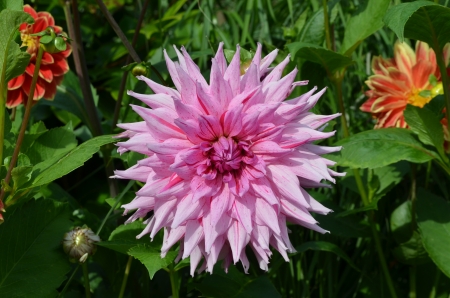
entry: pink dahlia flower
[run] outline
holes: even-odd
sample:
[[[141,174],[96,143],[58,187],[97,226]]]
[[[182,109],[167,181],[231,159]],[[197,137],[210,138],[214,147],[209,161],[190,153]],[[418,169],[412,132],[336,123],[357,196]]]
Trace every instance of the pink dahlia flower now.
[[[328,214],[331,210],[323,206],[307,193],[304,188],[327,186],[320,182],[324,179],[334,182],[333,176],[343,175],[327,168],[335,163],[319,155],[340,150],[340,147],[326,147],[313,144],[314,141],[330,137],[335,132],[321,132],[319,128],[339,114],[324,117],[309,112],[326,89],[314,94],[316,88],[301,96],[284,102],[295,86],[305,84],[295,81],[297,68],[282,78],[283,70],[289,61],[289,57],[272,69],[268,68],[277,55],[277,49],[261,60],[261,45],[259,45],[251,64],[245,73],[241,76],[239,46],[231,63],[227,66],[221,43],[213,60],[209,85],[184,48],[177,52],[179,62],[174,62],[165,54],[167,66],[176,89],[165,87],[145,77],[140,76],[156,94],[149,95],[127,92],[151,108],[131,106],[145,121],[118,125],[126,131],[119,135],[130,139],[117,144],[119,152],[134,151],[148,156],[126,171],[115,171],[115,178],[132,179],[145,183],[131,203],[124,205],[125,211],[136,210],[127,222],[151,215],[144,222],[147,226],[137,238],[149,233],[152,239],[159,230],[164,229],[164,240],[161,254],[163,258],[172,246],[180,241],[179,259],[190,257],[192,276],[202,258],[206,259],[198,271],[212,272],[215,263],[222,259],[224,268],[240,260],[246,272],[249,266],[245,250],[247,245],[251,247],[262,270],[267,270],[272,246],[288,261],[287,252],[295,252],[288,236],[287,221],[324,233],[310,213]]]

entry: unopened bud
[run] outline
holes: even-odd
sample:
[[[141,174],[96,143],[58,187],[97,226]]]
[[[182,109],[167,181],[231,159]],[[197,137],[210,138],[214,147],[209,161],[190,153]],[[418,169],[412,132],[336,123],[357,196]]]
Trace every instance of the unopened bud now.
[[[83,263],[89,255],[93,255],[96,251],[96,247],[95,243],[100,241],[99,236],[95,234],[92,230],[86,227],[78,227],[73,230],[69,232],[64,235],[63,246],[65,253],[69,255],[71,261]]]
[[[132,72],[133,76],[147,76],[148,72],[148,68],[145,65],[139,64],[133,68],[131,72]]]

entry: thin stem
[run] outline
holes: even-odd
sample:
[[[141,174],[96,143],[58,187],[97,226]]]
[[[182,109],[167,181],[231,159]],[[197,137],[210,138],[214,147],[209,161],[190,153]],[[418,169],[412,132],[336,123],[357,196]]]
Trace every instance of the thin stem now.
[[[124,94],[124,90],[126,86],[127,76],[128,78],[128,71],[124,71],[121,81],[119,90],[118,97],[115,108],[114,113],[112,124],[112,128],[115,129],[114,128],[118,122],[120,111]],[[137,42],[137,41],[146,11],[150,0],[146,0],[142,8],[138,21],[133,37],[131,44],[132,47],[134,48]],[[126,65],[128,65],[131,61],[131,55],[129,55],[126,60]]]
[[[437,290],[439,283],[441,275],[441,272],[439,268],[436,268],[437,272],[436,273],[434,282],[432,288],[430,292],[429,298],[435,298],[436,296]]]
[[[409,281],[410,285],[409,298],[416,298],[416,275],[417,267],[413,265],[411,266],[410,267],[409,273],[410,275],[410,279]]]
[[[442,48],[435,49],[436,51],[436,58],[439,68],[441,75],[443,85],[444,95],[444,96],[446,100],[446,110],[447,124],[447,128],[450,132],[450,81],[448,76],[443,54]]]
[[[42,58],[44,51],[43,47],[39,46],[39,49],[37,54],[33,76],[27,101],[26,107],[21,126],[11,161],[8,169],[7,174],[4,180],[6,185],[8,185],[10,181],[13,168],[15,167],[20,151],[21,144],[22,144],[30,115],[33,102],[34,94],[38,77],[39,77],[39,72]],[[5,195],[5,191],[3,188],[0,197],[0,201],[2,201]]]
[[[344,70],[333,82],[336,88],[338,102],[341,115],[341,123],[344,137],[349,137],[350,133],[349,134],[348,126],[346,118],[345,109],[343,101],[342,88],[342,82],[344,74]]]
[[[376,248],[381,265],[387,284],[390,293],[392,298],[397,298],[397,295],[390,275],[389,270],[387,266],[386,261],[381,245],[381,241],[380,239],[378,230],[376,228],[374,220],[374,213],[373,210],[370,214],[370,220],[369,220],[373,236],[373,237],[375,241]]]
[[[87,262],[82,263],[83,275],[85,291],[86,298],[90,298],[91,296],[90,286],[89,277],[88,271]]]
[[[114,204],[110,209],[103,220],[96,234],[99,235],[103,227],[108,219],[110,215],[117,206],[127,191],[133,186],[135,182],[134,180],[130,180],[126,187],[124,189],[116,199],[115,203]]]
[[[73,272],[68,280],[65,285],[61,292],[59,293],[58,298],[63,297],[63,296],[71,282],[76,273],[80,267],[80,264],[78,264],[76,268],[73,271]]]
[[[427,164],[426,174],[425,185],[425,189],[428,189],[429,184],[429,180],[431,171],[431,167],[432,165],[431,161],[428,161]]]
[[[178,276],[178,272],[174,270],[173,262],[170,266],[169,271],[170,280],[171,284],[172,294],[172,298],[179,298],[179,289]]]
[[[329,24],[328,11],[327,0],[323,0],[322,2],[323,4],[324,22],[325,32],[327,49],[332,50],[332,45],[330,35],[330,28]]]
[[[125,290],[127,282],[128,277],[129,275],[132,262],[133,258],[132,256],[129,256],[125,269],[124,275],[120,291],[118,298],[123,298],[123,297]]]
[[[358,169],[353,169],[355,179],[357,186],[359,192],[364,205],[366,206],[370,204],[370,202],[369,200],[365,189],[363,183]]]
[[[141,60],[136,52],[119,26],[105,5],[102,0],[96,0],[96,1],[100,8],[103,14],[113,29],[121,40],[124,45],[135,62],[139,63],[142,61]]]
[[[412,164],[411,171],[411,197],[410,195],[411,201],[411,215],[412,229],[413,231],[417,229],[416,214],[415,215],[416,209],[416,164]]]

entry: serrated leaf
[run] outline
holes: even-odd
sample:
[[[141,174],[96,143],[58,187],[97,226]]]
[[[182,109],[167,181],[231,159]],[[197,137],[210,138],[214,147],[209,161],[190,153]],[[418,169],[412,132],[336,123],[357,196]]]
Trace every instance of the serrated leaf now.
[[[18,46],[14,41],[11,41],[9,47],[7,60],[6,77],[6,82],[24,73],[27,65],[28,65],[31,57],[31,55],[25,51],[21,51]]]
[[[29,149],[24,153],[30,158],[31,164],[37,164],[58,155],[66,153],[76,147],[77,141],[74,133],[64,127],[58,127],[45,132],[37,137],[34,141],[30,147],[23,149]],[[30,135],[30,139],[31,137],[34,135]]]
[[[94,154],[98,152],[101,146],[118,141],[111,135],[103,135],[105,136],[100,136],[87,141],[66,153],[54,156],[38,164],[33,167],[33,174],[32,183],[25,186],[27,187],[35,187],[43,185],[53,181],[69,173],[84,164]]]
[[[414,133],[418,135],[419,139],[425,144],[433,146],[436,148],[440,155],[444,160],[449,161],[444,152],[444,136],[442,124],[441,125],[440,120],[431,110],[418,107],[411,105],[407,105],[407,106],[403,113],[405,120],[410,128]]]
[[[339,52],[348,56],[349,56],[363,40],[378,30],[383,27],[383,18],[390,3],[390,0],[370,0],[365,2],[366,4],[363,11],[361,8],[358,13],[350,18],[347,23],[345,29],[344,38]],[[362,8],[365,5],[361,5]]]
[[[406,242],[402,243],[393,250],[394,256],[401,262],[405,264],[412,265],[417,265],[424,264],[430,262],[430,258],[424,248],[420,235],[414,231],[411,238]]]
[[[330,77],[334,71],[350,65],[353,63],[352,59],[348,57],[343,55],[313,44],[301,42],[294,42],[296,43],[287,44],[286,46],[291,54],[293,59],[297,57],[319,64],[323,66],[327,72]]]
[[[400,41],[404,41],[405,38],[409,38],[426,42],[434,49],[442,49],[445,44],[450,41],[450,35],[447,33],[450,32],[450,8],[445,7],[429,1],[414,1],[416,2],[404,3],[392,7],[388,10],[384,19],[385,24],[394,31],[400,40]]]
[[[0,227],[0,243],[5,244],[0,246],[0,291],[2,297],[56,297],[57,289],[66,278],[66,273],[71,269],[67,257],[62,253],[61,241],[64,234],[70,227],[71,223],[69,219],[70,214],[66,204],[57,203],[51,200],[40,199],[36,201],[32,200],[19,207],[11,207],[4,215],[6,220]]]
[[[450,246],[450,204],[439,197],[423,189],[419,189],[417,192],[417,206],[416,210],[417,214],[417,222],[424,247],[430,257],[433,261],[444,274],[450,277],[450,255],[447,250]]]
[[[172,263],[176,256],[178,252],[170,251],[168,252],[165,258],[161,258],[161,254],[160,250],[150,246],[150,245],[145,244],[141,245],[135,246],[128,250],[128,254],[134,257],[140,261],[147,269],[149,273],[150,278],[152,279],[155,273],[161,269],[168,267]]]
[[[16,166],[11,172],[11,176],[14,183],[13,185],[13,189],[15,190],[19,189],[19,187],[23,185],[31,179],[32,168],[34,167],[30,166]]]
[[[406,129],[394,128],[381,129],[371,130],[362,132],[340,141],[335,144],[343,147],[340,153],[327,155],[329,158],[339,163],[339,165],[354,168],[376,168],[381,167],[404,160],[416,163],[423,163],[438,157],[436,153],[424,148],[420,142],[414,138],[411,131]]]
[[[19,11],[23,11],[23,1],[21,0],[4,0],[0,1],[0,12],[5,9],[10,8],[8,9]]]

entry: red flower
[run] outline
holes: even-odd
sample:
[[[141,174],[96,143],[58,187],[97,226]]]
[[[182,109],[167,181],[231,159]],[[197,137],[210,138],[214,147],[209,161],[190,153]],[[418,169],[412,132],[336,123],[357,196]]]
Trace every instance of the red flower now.
[[[30,25],[24,23],[19,28],[21,34],[22,46],[27,46],[27,51],[31,56],[30,61],[24,73],[8,82],[8,89],[6,107],[11,108],[15,107],[21,104],[26,104],[30,89],[33,73],[34,72],[40,37],[29,35],[45,30],[48,26],[52,26],[56,34],[62,32],[62,28],[55,25],[54,19],[50,13],[46,12],[36,12],[30,5],[25,5],[23,10],[34,18],[35,23]],[[57,87],[62,81],[64,74],[68,72],[69,68],[67,61],[67,57],[71,54],[71,48],[69,44],[66,50],[58,53],[52,54],[44,52],[39,73],[39,76],[33,98],[34,100],[38,100],[42,98],[52,100],[56,93]]]

